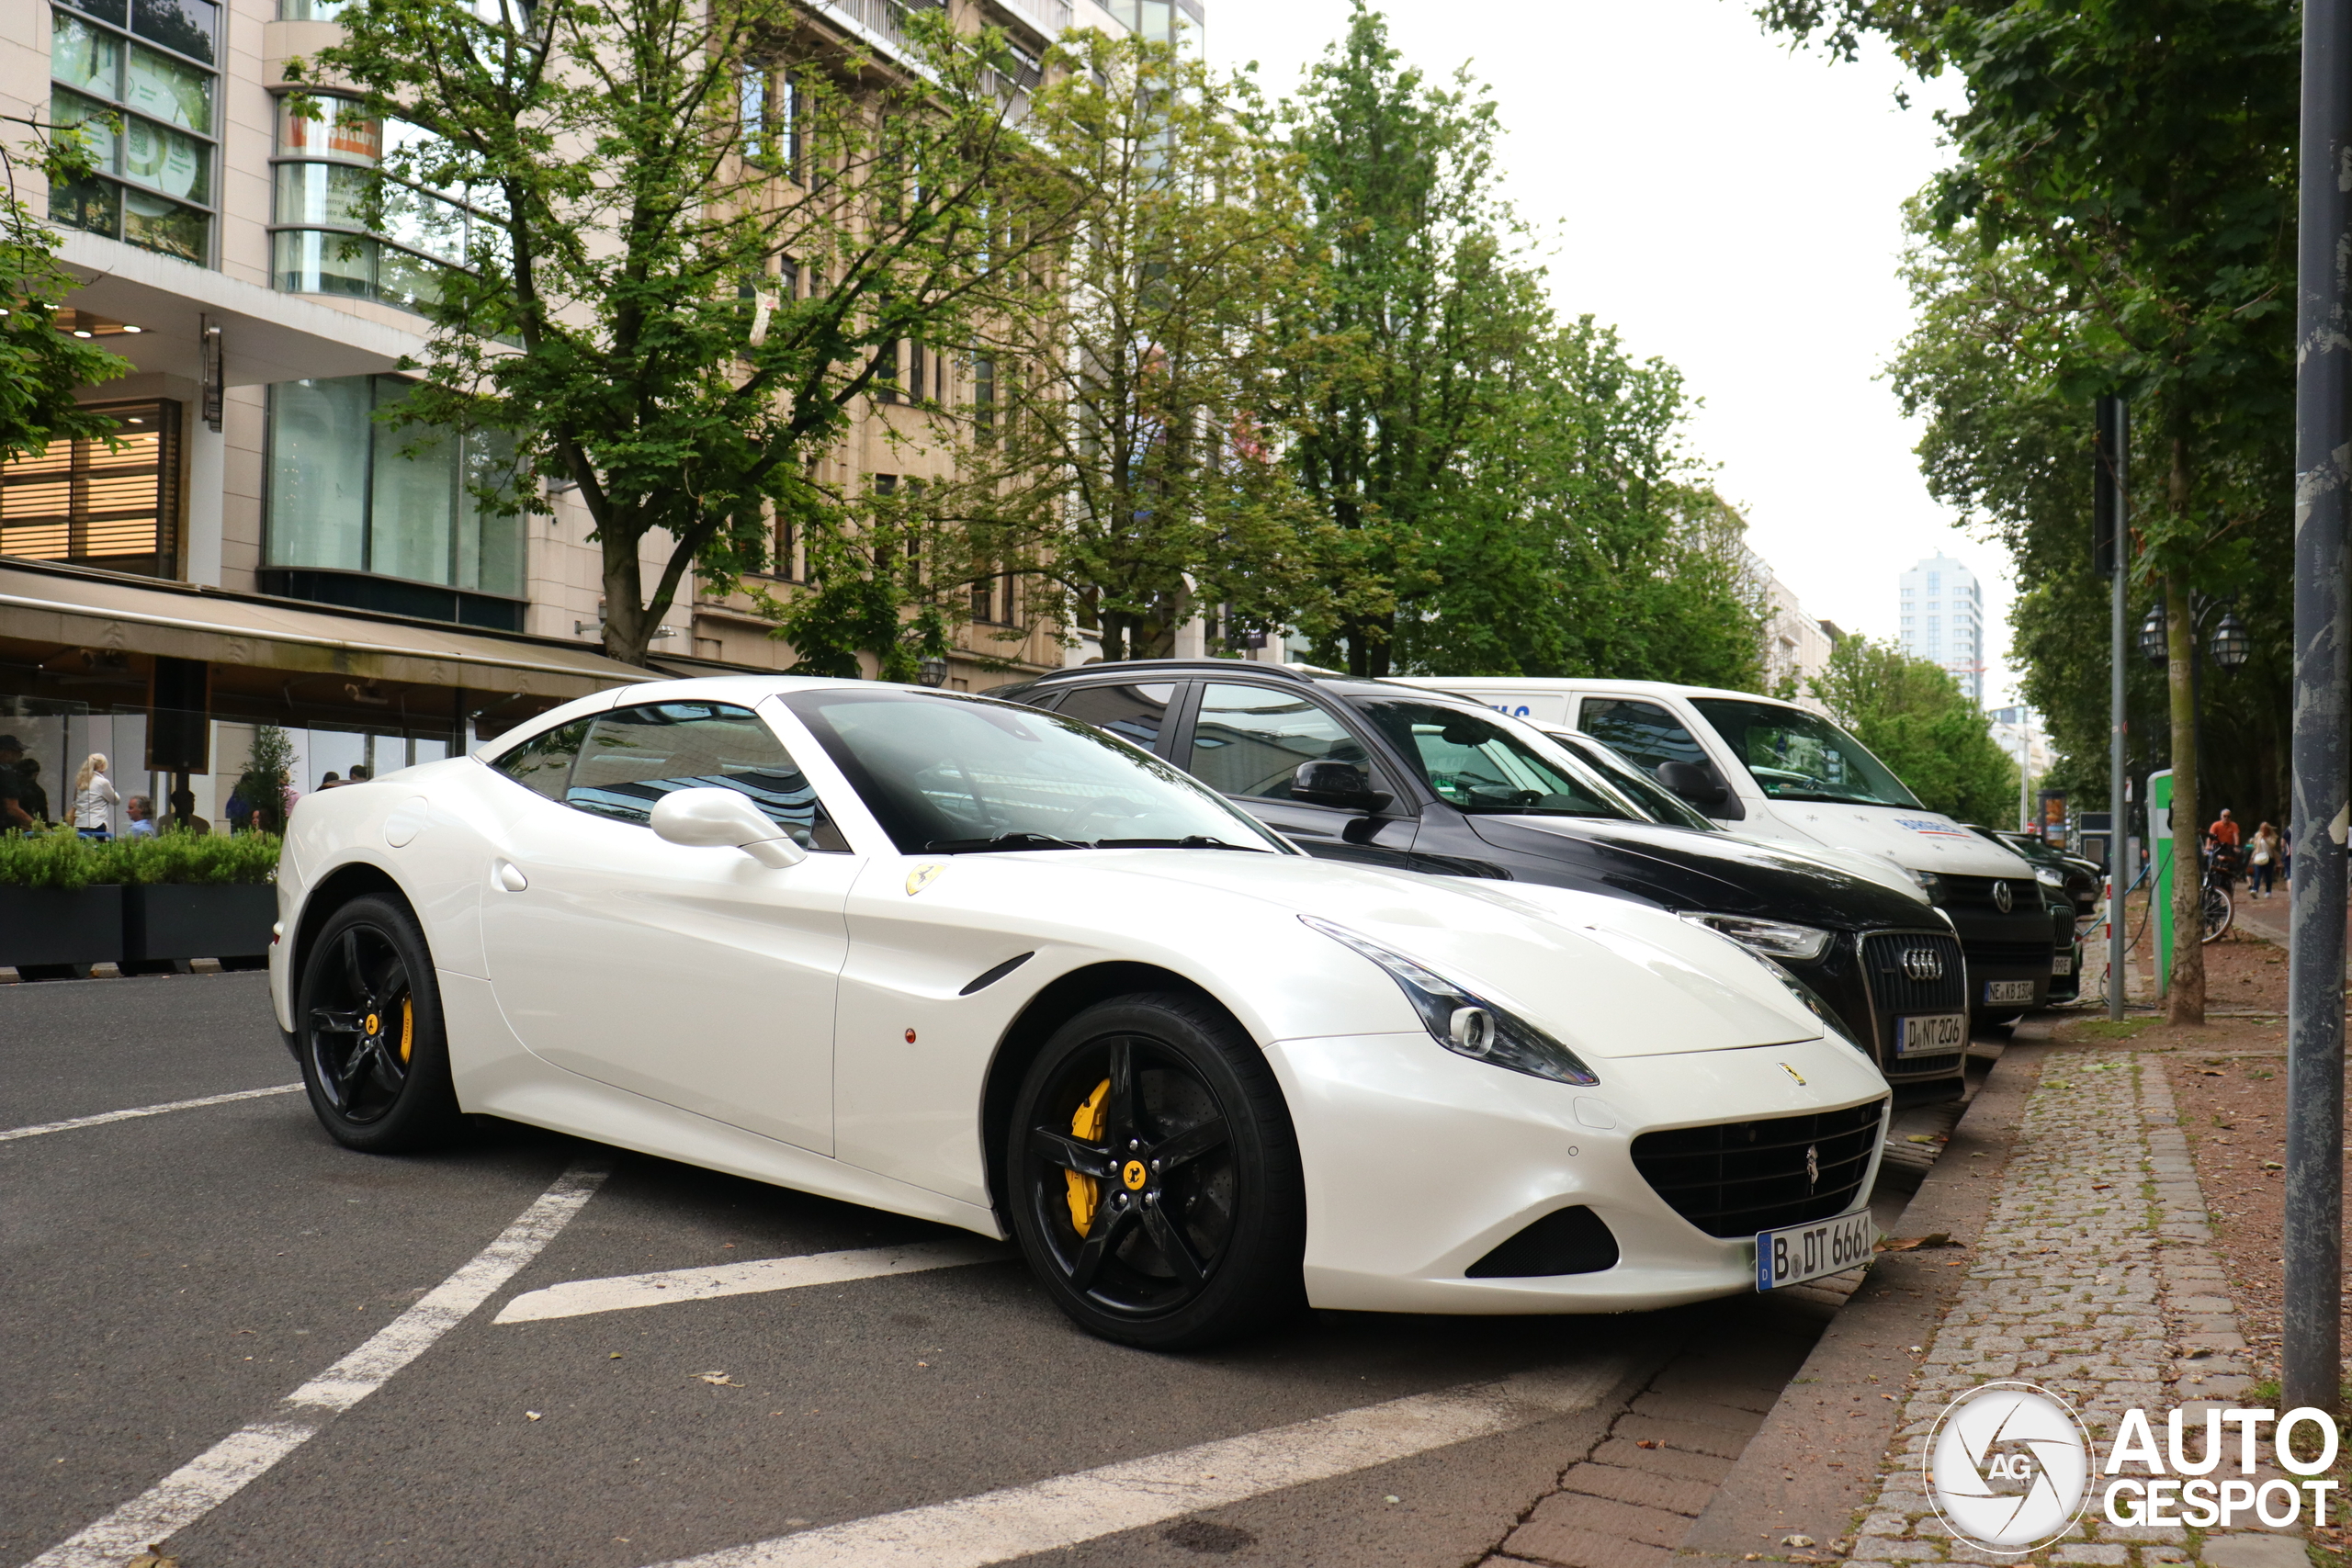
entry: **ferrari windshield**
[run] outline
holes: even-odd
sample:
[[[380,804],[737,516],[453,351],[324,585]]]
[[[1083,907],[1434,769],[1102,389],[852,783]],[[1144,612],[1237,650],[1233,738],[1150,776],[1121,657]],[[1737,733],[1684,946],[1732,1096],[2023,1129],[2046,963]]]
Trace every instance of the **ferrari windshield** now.
[[[1921,803],[1878,759],[1838,725],[1807,710],[1774,704],[1720,698],[1692,698],[1692,705],[1710,723],[1769,798],[1919,808]]]
[[[902,853],[964,852],[990,850],[1153,847],[1295,852],[1245,815],[1171,765],[1090,727],[1035,709],[968,697],[876,687],[810,689],[787,694],[783,701],[813,732]]]

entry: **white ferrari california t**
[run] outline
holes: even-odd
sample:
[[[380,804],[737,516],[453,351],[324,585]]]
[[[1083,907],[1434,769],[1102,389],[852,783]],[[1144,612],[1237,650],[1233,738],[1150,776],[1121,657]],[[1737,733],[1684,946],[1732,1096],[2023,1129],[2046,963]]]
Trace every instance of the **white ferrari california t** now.
[[[1181,1348],[1261,1325],[1294,1306],[1483,1314],[1638,1310],[1788,1283],[1864,1263],[1887,1088],[1868,1058],[1792,979],[1728,939],[1669,913],[1558,889],[1363,868],[1306,856],[1191,778],[1119,738],[1052,714],[977,696],[858,682],[743,676],[635,685],[570,703],[465,755],[305,797],[293,814],[280,864],[272,999],[321,1122],[355,1150],[405,1150],[480,1112],[1014,1240],[1048,1293],[1085,1328],[1139,1346]]]

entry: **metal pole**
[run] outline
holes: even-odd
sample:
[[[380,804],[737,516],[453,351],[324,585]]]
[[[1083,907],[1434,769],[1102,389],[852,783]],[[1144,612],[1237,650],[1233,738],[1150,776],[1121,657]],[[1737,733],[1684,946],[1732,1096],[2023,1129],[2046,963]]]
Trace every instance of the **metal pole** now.
[[[2107,540],[2107,566],[2110,578],[2110,700],[2109,820],[2107,886],[2109,967],[2108,1017],[2120,1021],[2125,1017],[2127,927],[2121,900],[2130,884],[2123,852],[2129,818],[2125,802],[2126,662],[2130,536],[2128,514],[2129,405],[2120,398],[2101,398],[2098,403],[2098,444],[2104,458],[2101,476],[2109,485],[2110,515],[2100,525]]]
[[[2304,6],[2298,267],[2294,611],[2295,687],[2292,723],[2293,826],[2300,845],[2290,893],[2282,1409],[2312,1406],[2334,1414],[2339,1407],[2344,1035],[2347,671],[2346,626],[2346,424],[2352,370],[2345,257],[2352,254],[2352,196],[2336,175],[2352,153],[2352,0],[2307,0]]]

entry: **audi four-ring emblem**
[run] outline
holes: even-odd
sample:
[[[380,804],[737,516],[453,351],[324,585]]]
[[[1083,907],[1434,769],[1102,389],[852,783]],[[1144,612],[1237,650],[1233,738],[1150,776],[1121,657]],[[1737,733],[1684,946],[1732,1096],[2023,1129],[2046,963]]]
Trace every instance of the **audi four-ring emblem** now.
[[[1944,966],[1940,954],[1931,948],[1915,947],[1904,951],[1901,960],[1903,970],[1907,978],[1916,982],[1926,982],[1939,979],[1944,976]]]

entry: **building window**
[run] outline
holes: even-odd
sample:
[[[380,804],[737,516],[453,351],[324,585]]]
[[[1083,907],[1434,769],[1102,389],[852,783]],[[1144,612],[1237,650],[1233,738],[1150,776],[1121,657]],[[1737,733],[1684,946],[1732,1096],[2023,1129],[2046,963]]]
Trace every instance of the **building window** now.
[[[973,416],[976,430],[984,442],[993,439],[997,423],[995,363],[991,358],[981,356],[972,360],[973,388]]]
[[[501,434],[388,424],[374,416],[405,397],[411,384],[398,377],[362,377],[288,381],[270,388],[266,570],[276,571],[280,591],[317,598],[344,590],[321,583],[320,574],[362,574],[456,591],[457,594],[364,597],[368,606],[427,615],[446,602],[455,612],[435,617],[501,625],[496,606],[467,605],[468,595],[518,602],[525,596],[522,518],[499,514],[484,504],[480,491],[512,484],[514,464],[511,441]]]
[[[877,346],[876,353],[874,380],[876,400],[883,403],[897,403],[901,400],[899,387],[899,341],[893,340]]]
[[[177,492],[179,404],[168,401],[88,405],[117,421],[116,446],[104,440],[52,442],[40,457],[21,457],[0,467],[0,554],[168,578],[177,576]]]
[[[496,220],[497,194],[486,187],[432,189],[394,177],[382,169],[388,157],[425,152],[430,142],[424,132],[401,121],[377,121],[346,99],[315,99],[319,119],[296,115],[290,101],[281,100],[275,177],[273,252],[276,286],[282,291],[357,297],[415,310],[438,299],[441,271],[503,247],[505,231]]]
[[[51,9],[51,118],[61,126],[82,126],[96,173],[86,178],[52,185],[48,210],[51,220],[209,265],[218,151],[216,122],[219,7],[209,0],[77,0],[74,10]]]

